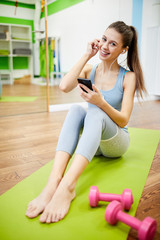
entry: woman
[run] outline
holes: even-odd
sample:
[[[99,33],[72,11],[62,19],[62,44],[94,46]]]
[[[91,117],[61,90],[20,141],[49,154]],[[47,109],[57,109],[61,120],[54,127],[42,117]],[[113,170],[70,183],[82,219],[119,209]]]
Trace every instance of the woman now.
[[[80,94],[83,99],[88,102],[88,112],[80,106],[73,106],[68,113],[61,132],[58,143],[53,167],[47,184],[40,195],[29,204],[26,214],[29,218],[33,218],[42,213],[39,221],[48,223],[57,222],[65,217],[69,209],[71,202],[75,197],[75,186],[78,179],[95,154],[99,155],[101,154],[108,157],[119,157],[127,151],[130,139],[128,133],[127,126],[133,107],[135,91],[142,97],[142,94],[145,90],[144,81],[138,55],[137,40],[137,35],[134,27],[126,25],[124,22],[118,21],[109,26],[100,40],[96,39],[88,44],[86,52],[74,67],[65,75],[60,84],[60,89],[65,92],[69,92],[77,86],[77,77],[90,78],[93,84],[92,86],[94,91],[92,91],[82,84],[78,84]],[[128,52],[127,57],[127,63],[130,71],[127,71],[118,64],[117,59],[119,55]],[[88,60],[95,56],[98,52],[101,63],[92,67],[91,65],[87,64]],[[75,151],[74,159],[69,169],[65,175],[64,174],[67,165],[74,151]],[[81,128],[84,128],[81,137],[79,138]],[[82,88],[83,87],[87,92],[83,91]]]

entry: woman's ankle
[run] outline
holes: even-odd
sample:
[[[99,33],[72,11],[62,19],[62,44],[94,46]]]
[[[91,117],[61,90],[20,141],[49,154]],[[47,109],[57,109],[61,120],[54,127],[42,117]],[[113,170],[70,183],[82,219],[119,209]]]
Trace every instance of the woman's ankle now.
[[[66,175],[65,175],[62,180],[60,184],[64,187],[62,188],[64,188],[70,192],[71,193],[75,191],[76,183],[76,181],[71,178],[70,178]]]

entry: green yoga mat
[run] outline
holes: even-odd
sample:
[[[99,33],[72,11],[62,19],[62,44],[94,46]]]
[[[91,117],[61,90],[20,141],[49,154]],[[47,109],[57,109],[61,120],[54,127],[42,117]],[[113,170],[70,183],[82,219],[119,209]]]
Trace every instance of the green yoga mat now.
[[[53,163],[52,161],[18,184],[0,197],[0,240],[48,240],[52,239],[65,240],[99,240],[107,239],[110,240],[123,240],[128,238],[129,227],[120,222],[115,226],[111,226],[105,222],[104,217],[105,210],[108,203],[102,202],[95,208],[90,208],[88,201],[88,195],[91,185],[96,185],[101,192],[107,192],[121,194],[124,188],[131,188],[134,198],[134,204],[128,214],[135,215],[135,214],[152,162],[160,137],[160,131],[130,128],[131,144],[129,149],[123,157],[115,159],[111,159],[103,157],[95,157],[85,170],[79,179],[76,188],[77,197],[72,203],[68,214],[65,219],[57,223],[47,224],[43,224],[39,222],[39,217],[33,219],[29,219],[25,216],[25,212],[29,201],[30,201],[38,195],[46,183]]]
[[[36,100],[38,98],[34,96],[33,97],[31,96],[5,96],[0,98],[0,102],[32,102]]]

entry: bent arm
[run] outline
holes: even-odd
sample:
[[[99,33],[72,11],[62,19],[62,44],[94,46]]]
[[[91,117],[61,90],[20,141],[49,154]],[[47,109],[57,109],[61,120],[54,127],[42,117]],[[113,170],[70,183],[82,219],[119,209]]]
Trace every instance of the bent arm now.
[[[119,111],[115,109],[103,99],[100,103],[99,106],[103,111],[107,113],[110,118],[119,126],[123,128],[123,127],[127,125],[131,115],[133,107],[134,102],[134,98],[136,86],[136,82],[135,75],[133,72],[128,72],[125,77],[123,86],[124,88],[123,100],[122,101],[121,111]]]
[[[121,111],[119,111],[114,108],[108,103],[106,102],[101,93],[94,84],[92,87],[94,91],[92,91],[89,89],[84,85],[79,84],[79,88],[80,94],[86,101],[97,106],[103,110],[117,125],[123,128],[125,126],[126,126],[129,120],[133,107],[135,90],[136,88],[136,80],[135,75],[133,72],[130,72],[126,73],[123,84],[124,93],[121,107]],[[82,86],[88,93],[86,93],[82,90],[81,89]]]
[[[79,77],[86,78],[86,68],[85,66],[89,59],[88,55],[86,54],[84,54],[81,58],[72,68],[62,79],[61,83],[60,83],[59,87],[61,91],[68,92],[74,89],[77,85],[78,84],[77,79]]]
[[[90,73],[91,68],[89,64],[86,64],[88,61],[90,59],[97,54],[97,53],[99,49],[99,41],[100,40],[96,39],[95,40],[89,43],[88,43],[86,52],[81,58],[73,67],[63,78],[59,86],[60,89],[65,92],[68,92],[72,90],[76,87],[78,83],[77,82],[77,78],[79,77],[83,78],[87,78],[88,76],[89,71]]]

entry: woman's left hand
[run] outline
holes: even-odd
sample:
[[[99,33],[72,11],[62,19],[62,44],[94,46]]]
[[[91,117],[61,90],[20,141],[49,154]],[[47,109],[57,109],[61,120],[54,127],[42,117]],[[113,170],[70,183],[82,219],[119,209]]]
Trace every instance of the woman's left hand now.
[[[104,99],[101,93],[98,89],[93,83],[92,86],[92,87],[94,91],[90,90],[89,88],[82,84],[78,84],[79,92],[80,90],[80,95],[85,101],[98,106],[99,107]],[[87,93],[81,89],[82,88],[87,91]]]

